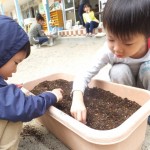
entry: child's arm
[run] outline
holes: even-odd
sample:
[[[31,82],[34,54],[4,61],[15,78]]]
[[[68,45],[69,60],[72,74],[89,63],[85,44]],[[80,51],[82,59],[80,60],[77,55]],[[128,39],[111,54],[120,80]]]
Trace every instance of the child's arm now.
[[[16,122],[17,121],[22,121],[24,122],[29,121],[44,114],[49,107],[50,106],[57,102],[57,100],[58,100],[62,99],[62,95],[61,93],[62,91],[60,89],[54,90],[51,92],[47,92],[40,94],[37,96],[25,96],[25,94],[15,85],[7,85],[3,87],[0,87],[0,119],[2,119]]]
[[[74,91],[73,94],[73,99],[71,109],[70,111],[72,116],[77,120],[85,124],[86,124],[86,116],[87,112],[86,108],[84,104],[83,97],[83,93],[80,91]]]
[[[84,23],[86,24],[87,23],[86,14],[84,12],[82,16],[83,16]]]
[[[38,25],[37,28],[39,36],[46,36],[43,29],[42,29],[40,25]]]
[[[93,11],[90,12],[90,17],[92,21],[95,19],[95,16]]]
[[[91,80],[91,78],[95,76],[100,70],[103,67],[108,63],[109,63],[109,58],[107,54],[105,44],[104,46],[97,54],[96,59],[95,57],[94,61],[87,70],[81,73],[78,73],[78,74],[73,83],[73,88],[72,92],[73,94],[73,98],[72,103],[71,110],[70,110],[73,117],[79,121],[86,123],[86,108],[84,104],[83,95],[84,95],[84,91],[88,84]]]
[[[84,91],[88,84],[94,76],[98,74],[98,73],[104,66],[108,64],[109,61],[108,60],[107,55],[105,58],[105,56],[103,57],[100,53],[99,56],[96,58],[95,59],[86,70],[83,71],[78,73],[78,74],[75,78],[73,84],[73,90],[71,91],[75,91],[78,90],[82,92],[83,94],[84,92]]]
[[[94,12],[92,10],[90,13],[90,17],[92,21],[100,22],[96,19]]]

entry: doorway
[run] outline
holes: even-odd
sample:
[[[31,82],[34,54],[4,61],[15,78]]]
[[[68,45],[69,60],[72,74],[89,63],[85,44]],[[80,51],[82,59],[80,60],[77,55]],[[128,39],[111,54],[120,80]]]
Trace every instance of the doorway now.
[[[62,0],[63,8],[63,12],[64,24],[65,27],[67,20],[72,20],[72,26],[74,26],[76,22],[80,20],[78,15],[79,1],[81,0]],[[104,4],[108,1],[106,0],[91,0],[91,3],[90,3],[92,7],[92,8],[95,13],[96,18],[100,21],[102,21],[102,13],[101,13],[104,7]]]
[[[63,13],[64,21],[64,27],[66,24],[67,20],[72,20],[72,25],[74,25],[76,21],[75,14],[75,5],[74,1],[76,0],[63,0],[63,11],[64,15]]]

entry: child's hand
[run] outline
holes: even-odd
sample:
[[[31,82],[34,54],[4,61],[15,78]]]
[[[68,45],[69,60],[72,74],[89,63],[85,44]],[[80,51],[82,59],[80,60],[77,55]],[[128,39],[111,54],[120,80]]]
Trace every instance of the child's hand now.
[[[63,96],[63,90],[59,88],[58,89],[54,89],[50,92],[53,93],[57,98],[57,102],[61,100],[62,100]]]
[[[73,99],[71,109],[70,111],[72,116],[77,120],[85,124],[86,124],[86,118],[87,112],[86,108],[84,104],[83,97],[83,95],[81,91],[74,91],[73,94]]]

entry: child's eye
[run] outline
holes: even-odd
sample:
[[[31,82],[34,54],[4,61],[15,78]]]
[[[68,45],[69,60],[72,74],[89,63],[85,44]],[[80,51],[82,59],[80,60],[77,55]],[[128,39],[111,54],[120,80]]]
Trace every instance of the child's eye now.
[[[114,42],[114,40],[110,39],[107,40],[110,42]]]
[[[107,40],[110,42],[114,42],[114,40]]]
[[[129,43],[124,45],[129,46],[134,45],[131,43]]]

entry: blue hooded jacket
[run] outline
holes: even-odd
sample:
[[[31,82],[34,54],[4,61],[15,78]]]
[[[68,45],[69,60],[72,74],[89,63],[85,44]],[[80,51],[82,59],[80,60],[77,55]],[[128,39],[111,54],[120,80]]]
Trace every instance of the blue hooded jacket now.
[[[22,121],[24,122],[29,121],[44,114],[48,107],[55,103],[57,99],[55,95],[49,92],[46,92],[41,94],[37,96],[26,96],[16,85],[12,84],[7,84],[1,76],[0,79],[0,119],[5,120],[14,121],[14,122],[18,121]],[[12,58],[16,53],[20,51],[23,46],[29,41],[28,37],[24,30],[12,19],[6,16],[0,15],[0,34],[1,32],[0,41],[0,68]]]

